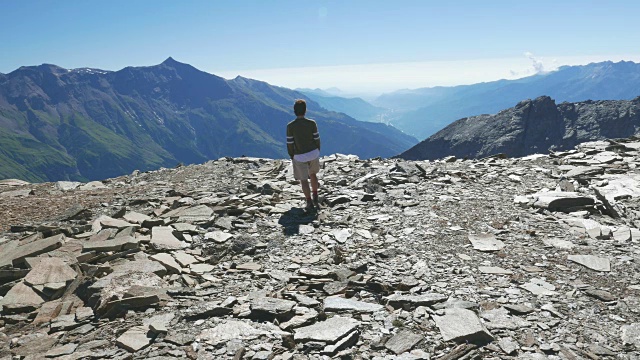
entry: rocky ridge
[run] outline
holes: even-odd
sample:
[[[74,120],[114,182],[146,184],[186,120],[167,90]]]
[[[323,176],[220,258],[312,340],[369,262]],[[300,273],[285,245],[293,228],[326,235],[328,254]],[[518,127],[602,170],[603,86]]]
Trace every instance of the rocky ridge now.
[[[33,184],[12,180],[0,180],[0,296],[0,358],[27,359],[158,359],[175,357],[197,359],[512,359],[634,359],[640,357],[640,272],[638,266],[640,231],[640,138],[585,143],[570,151],[510,159],[461,160],[451,157],[429,162],[392,159],[361,160],[354,156],[334,155],[322,158],[322,209],[307,213],[287,161],[251,158],[225,158],[201,164],[141,173],[90,183],[65,182]]]
[[[640,127],[640,97],[630,100],[585,101],[572,103],[566,102],[558,104],[548,96],[541,96],[537,98],[521,101],[514,107],[500,111],[491,115],[481,115],[460,119],[398,156],[408,160],[431,160],[453,155],[460,157],[480,158],[502,153],[510,157],[521,157],[536,153],[547,153],[551,150],[556,151],[571,149],[583,142],[625,137],[637,134]]]

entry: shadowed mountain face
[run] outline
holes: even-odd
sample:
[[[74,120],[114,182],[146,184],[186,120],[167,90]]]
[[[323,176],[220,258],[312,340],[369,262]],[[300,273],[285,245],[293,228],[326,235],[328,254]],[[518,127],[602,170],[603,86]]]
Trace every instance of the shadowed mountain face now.
[[[161,64],[148,67],[130,67],[114,72],[87,68],[68,70],[52,65],[24,67],[8,74],[0,74],[0,178],[18,178],[32,181],[101,179],[128,173],[136,169],[143,170],[173,166],[179,163],[196,163],[224,156],[248,156],[278,158],[287,157],[284,139],[286,123],[293,119],[292,104],[296,98],[306,98],[303,94],[250,79],[225,80],[169,58]],[[389,126],[359,122],[341,113],[328,112],[313,101],[308,101],[308,116],[318,121],[323,141],[323,154],[336,152],[357,154],[362,157],[393,156],[415,144],[416,140]]]
[[[415,160],[436,159],[451,155],[462,158],[466,157],[475,158],[503,153],[510,157],[518,157],[536,153],[546,153],[550,150],[570,149],[582,142],[610,138],[622,138],[637,134],[640,129],[640,97],[627,101],[589,101],[573,103],[564,102],[558,105],[549,96],[543,96],[533,100],[520,101],[516,106],[493,115],[483,115],[460,119],[412,148],[401,154],[401,158]]]
[[[565,66],[555,71],[515,80],[502,80],[463,86],[426,88],[411,90],[403,90],[383,95],[374,101],[374,105],[397,110],[401,115],[391,121],[393,125],[407,133],[422,139],[432,135],[457,119],[483,114],[492,114],[511,106],[523,99],[549,96],[560,102],[573,102],[589,100],[630,100],[640,95],[640,64],[622,61],[617,63],[608,61],[580,66]]]

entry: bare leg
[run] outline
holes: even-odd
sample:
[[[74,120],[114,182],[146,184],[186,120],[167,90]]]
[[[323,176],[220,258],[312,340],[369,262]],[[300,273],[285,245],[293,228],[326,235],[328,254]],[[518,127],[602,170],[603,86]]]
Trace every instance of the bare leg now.
[[[316,174],[310,174],[311,183],[311,187],[314,193],[318,191],[319,185],[318,179]]]
[[[306,199],[310,199],[311,196],[310,192],[309,183],[307,179],[302,179],[304,180],[300,180],[301,186]]]

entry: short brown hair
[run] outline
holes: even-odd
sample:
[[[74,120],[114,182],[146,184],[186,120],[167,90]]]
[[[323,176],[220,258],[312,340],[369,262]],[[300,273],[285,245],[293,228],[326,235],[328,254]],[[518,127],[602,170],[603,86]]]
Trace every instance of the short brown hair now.
[[[296,116],[302,116],[306,114],[306,104],[305,100],[301,99],[297,99],[295,102],[294,107],[294,112]]]

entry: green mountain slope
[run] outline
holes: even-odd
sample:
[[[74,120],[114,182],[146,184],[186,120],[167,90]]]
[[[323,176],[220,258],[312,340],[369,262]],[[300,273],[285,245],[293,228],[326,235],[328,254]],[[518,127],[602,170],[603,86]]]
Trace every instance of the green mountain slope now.
[[[286,158],[285,125],[293,118],[292,105],[295,98],[306,98],[303,94],[250,79],[225,80],[169,58],[160,65],[145,67],[130,67],[114,72],[86,68],[69,70],[52,65],[24,67],[0,77],[0,178],[14,177],[32,181],[75,180],[91,180],[117,176],[137,169],[144,171],[164,166],[171,167],[179,163],[197,163],[225,156],[254,156],[276,158]],[[393,156],[413,146],[418,141],[390,126],[360,122],[343,114],[330,112],[309,100],[308,115],[318,121],[323,140],[323,153],[353,153],[362,157]]]

